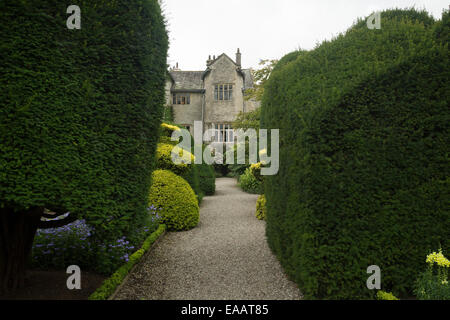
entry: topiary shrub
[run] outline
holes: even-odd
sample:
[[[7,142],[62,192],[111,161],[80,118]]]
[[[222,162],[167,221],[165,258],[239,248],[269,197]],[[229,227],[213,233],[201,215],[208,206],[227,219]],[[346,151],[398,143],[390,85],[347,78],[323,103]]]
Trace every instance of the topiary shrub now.
[[[243,191],[254,194],[259,194],[263,193],[262,186],[262,182],[257,179],[252,173],[251,169],[247,168],[243,175],[242,174],[239,178],[239,184]]]
[[[82,29],[69,31],[66,26],[68,2],[42,0],[0,1],[0,29],[2,61],[0,65],[0,106],[0,224],[6,228],[0,228],[0,291],[14,288],[23,285],[25,264],[37,228],[46,207],[60,215],[70,212],[69,218],[57,222],[61,225],[81,218],[94,229],[92,234],[101,242],[132,232],[142,224],[146,216],[146,206],[163,105],[165,100],[165,79],[168,42],[164,19],[157,0],[77,1],[82,13]],[[43,225],[55,227],[56,222],[49,222]]]
[[[267,199],[267,235],[269,244],[288,273],[299,285],[306,298],[351,299],[373,298],[373,294],[365,286],[368,265],[378,265],[383,273],[383,285],[402,295],[410,295],[417,275],[422,266],[421,257],[431,248],[441,243],[444,250],[449,250],[450,228],[448,193],[450,185],[448,159],[450,141],[448,81],[449,60],[447,44],[442,45],[434,38],[432,18],[422,12],[394,10],[382,13],[383,25],[382,30],[370,30],[361,22],[346,33],[287,63],[273,72],[266,88],[262,106],[262,127],[280,129],[280,169],[278,175],[265,177],[265,195]]]
[[[256,207],[256,216],[258,220],[265,220],[266,218],[266,199],[264,195],[260,195],[257,200]]]
[[[177,141],[172,141],[170,137],[171,137],[173,131],[180,130],[180,128],[176,126],[164,123],[162,125],[163,130],[163,134],[160,138],[160,143],[158,144],[157,161],[159,169],[164,169],[169,170],[183,177],[191,186],[195,193],[199,204],[200,204],[205,193],[206,192],[202,190],[200,174],[201,170],[200,165],[195,164],[195,156],[190,152],[193,150],[185,150],[189,153],[184,156],[187,161],[190,156],[191,162],[190,164],[177,164],[173,163],[171,154],[173,149],[178,143]],[[193,139],[191,135],[191,145],[194,145]],[[179,149],[181,157],[182,155],[181,148]]]
[[[167,123],[162,123],[161,126],[161,135],[162,137],[166,137],[171,138],[174,131],[178,131],[181,129],[178,126]]]
[[[159,143],[158,145],[156,154],[157,166],[158,169],[169,170],[178,175],[183,176],[188,175],[195,160],[195,157],[189,152],[184,151],[180,148],[178,148],[171,144]],[[179,156],[182,157],[182,163],[177,164],[173,162],[172,157],[172,152],[179,152]],[[190,164],[186,163],[190,161]]]
[[[169,230],[176,231],[182,231],[191,229],[197,226],[199,219],[199,206],[194,192],[188,183],[182,178],[167,170],[156,170],[152,176],[152,184],[149,197],[149,202],[156,207],[161,208],[161,222],[165,224]]]

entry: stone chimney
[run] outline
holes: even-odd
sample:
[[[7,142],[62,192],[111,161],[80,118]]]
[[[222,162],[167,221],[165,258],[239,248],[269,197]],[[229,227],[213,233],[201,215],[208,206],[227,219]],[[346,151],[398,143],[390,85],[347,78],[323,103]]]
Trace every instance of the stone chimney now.
[[[210,66],[212,62],[211,57],[211,56],[210,54],[206,63],[207,67],[209,67]]]
[[[236,63],[240,68],[241,66],[241,55],[239,47],[237,50],[236,57]]]

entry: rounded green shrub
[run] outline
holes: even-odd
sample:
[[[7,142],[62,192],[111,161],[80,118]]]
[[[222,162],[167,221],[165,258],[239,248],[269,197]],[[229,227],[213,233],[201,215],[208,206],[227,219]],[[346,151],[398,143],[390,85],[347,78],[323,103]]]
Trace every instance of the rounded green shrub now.
[[[378,265],[383,272],[383,285],[400,294],[410,294],[424,254],[441,243],[444,250],[449,250],[450,228],[448,193],[450,185],[448,159],[450,141],[449,122],[449,71],[448,45],[437,41],[434,35],[433,19],[424,12],[393,10],[382,12],[383,25],[381,30],[369,30],[362,21],[332,41],[323,43],[313,51],[301,54],[273,72],[267,84],[262,106],[262,128],[280,129],[280,169],[278,175],[265,177],[265,195],[267,199],[267,235],[269,244],[290,276],[296,281],[306,298],[353,299],[374,298],[365,285],[368,265]]]
[[[155,170],[152,176],[152,184],[149,197],[149,203],[161,209],[161,222],[167,225],[168,229],[174,231],[182,231],[191,229],[197,226],[199,219],[199,206],[194,192],[188,183],[182,178],[167,170]]]
[[[257,200],[256,207],[256,216],[258,220],[265,220],[266,218],[266,199],[264,195],[260,195]]]
[[[263,193],[262,186],[262,182],[255,177],[252,173],[252,172],[251,168],[247,168],[244,173],[244,174],[239,177],[239,184],[240,186],[245,192],[255,194],[259,194]]]

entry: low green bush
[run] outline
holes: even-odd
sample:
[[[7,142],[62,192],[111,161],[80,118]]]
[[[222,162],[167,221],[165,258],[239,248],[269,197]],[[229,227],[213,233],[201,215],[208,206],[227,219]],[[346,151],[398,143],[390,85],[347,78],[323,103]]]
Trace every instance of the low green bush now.
[[[257,179],[251,172],[251,168],[247,168],[243,175],[242,174],[239,178],[239,184],[242,189],[243,190],[248,193],[257,194],[261,194],[263,193],[262,182]]]
[[[396,297],[391,293],[386,292],[382,291],[378,291],[377,294],[377,299],[380,300],[400,300]]]
[[[256,215],[257,219],[261,220],[265,220],[266,218],[266,200],[265,195],[260,195],[257,200],[256,209]]]
[[[109,276],[113,272],[121,265],[125,262],[128,262],[129,257],[142,243],[148,235],[155,231],[159,225],[159,215],[158,211],[154,206],[150,206],[147,210],[147,215],[143,225],[125,236],[107,241],[100,241],[94,238],[95,230],[93,227],[88,225],[84,219],[78,220],[62,227],[47,229],[39,229],[36,234],[32,249],[31,262],[31,267],[42,269],[64,269],[69,265],[79,265],[82,269],[93,271],[100,274]],[[58,219],[64,218],[64,215]]]
[[[162,223],[166,224],[169,230],[174,231],[179,231],[188,230],[196,227],[199,221],[199,208],[195,193],[187,182],[187,181],[168,170],[156,170],[152,176],[152,184],[149,197],[149,202],[161,209],[160,214]]]

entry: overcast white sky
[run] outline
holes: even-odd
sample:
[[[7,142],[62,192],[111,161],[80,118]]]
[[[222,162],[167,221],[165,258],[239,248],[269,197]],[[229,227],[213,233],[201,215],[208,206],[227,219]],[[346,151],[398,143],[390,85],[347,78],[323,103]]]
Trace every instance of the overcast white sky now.
[[[237,47],[242,51],[242,64],[244,68],[257,67],[260,59],[277,59],[298,48],[311,49],[318,43],[348,29],[358,17],[368,16],[374,11],[397,7],[404,8],[413,6],[420,9],[424,8],[436,18],[440,18],[443,9],[448,8],[450,1],[446,0],[163,0],[163,6],[169,26],[170,45],[168,62],[172,67],[177,61],[181,70],[205,70],[208,56],[226,53],[234,60]]]

